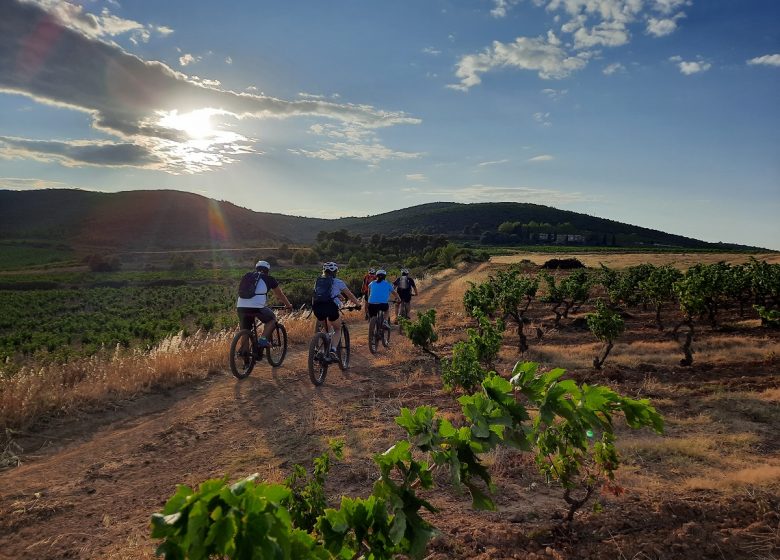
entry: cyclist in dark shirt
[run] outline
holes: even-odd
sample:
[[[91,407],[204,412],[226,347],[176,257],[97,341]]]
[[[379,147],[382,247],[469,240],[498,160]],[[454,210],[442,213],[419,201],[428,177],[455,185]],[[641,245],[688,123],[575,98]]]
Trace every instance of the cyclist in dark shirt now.
[[[401,275],[392,283],[400,299],[396,303],[396,324],[398,321],[399,311],[401,302],[409,303],[409,308],[411,311],[411,301],[412,295],[417,296],[418,294],[417,288],[413,278],[409,274],[409,270],[405,268],[401,268]]]
[[[258,346],[264,348],[270,346],[267,338],[276,326],[276,317],[274,313],[267,305],[267,294],[270,289],[284,305],[287,311],[292,310],[292,305],[280,287],[278,281],[269,275],[270,265],[267,261],[262,260],[257,262],[255,269],[260,273],[260,278],[255,289],[255,295],[251,298],[238,298],[236,305],[240,323],[241,329],[252,329],[255,316],[265,325],[262,336],[258,338]]]

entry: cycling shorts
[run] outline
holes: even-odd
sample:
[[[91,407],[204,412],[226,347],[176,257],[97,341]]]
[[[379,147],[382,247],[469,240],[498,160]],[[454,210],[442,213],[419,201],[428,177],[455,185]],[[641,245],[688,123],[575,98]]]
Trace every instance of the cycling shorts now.
[[[402,290],[404,289],[398,289],[397,292],[399,297],[402,301],[407,303],[411,301],[412,295],[412,290],[410,289]]]
[[[387,312],[389,307],[388,303],[378,303],[380,304],[368,303],[368,309],[369,317],[376,317],[379,311],[380,310]]]
[[[273,311],[267,307],[259,308],[254,308],[238,307],[237,311],[240,323],[241,329],[251,329],[253,325],[254,319],[256,317],[263,323],[267,323],[276,319],[276,317]]]
[[[338,305],[334,302],[322,302],[313,304],[312,308],[317,320],[322,321],[326,320],[331,321],[335,321],[339,319],[340,315]]]

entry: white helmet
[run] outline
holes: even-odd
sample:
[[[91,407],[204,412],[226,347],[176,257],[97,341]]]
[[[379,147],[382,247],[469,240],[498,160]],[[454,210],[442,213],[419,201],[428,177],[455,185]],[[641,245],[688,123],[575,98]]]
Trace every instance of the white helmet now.
[[[338,270],[338,265],[334,262],[325,262],[322,267],[323,271],[337,272]]]
[[[387,274],[385,270],[383,269],[378,269],[376,273],[377,276],[386,276]]]
[[[401,272],[401,275],[407,275],[409,274],[409,270],[406,268],[402,268],[400,272]]]
[[[263,260],[259,260],[256,265],[256,269],[263,268],[264,268],[270,271],[270,265],[267,261]]]

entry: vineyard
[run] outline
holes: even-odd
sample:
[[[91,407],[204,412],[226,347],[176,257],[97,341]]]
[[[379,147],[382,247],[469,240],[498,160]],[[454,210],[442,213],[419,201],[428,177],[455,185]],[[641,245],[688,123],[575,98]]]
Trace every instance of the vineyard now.
[[[348,317],[354,343],[352,368],[315,389],[306,381],[304,347],[309,328],[292,337],[291,355],[282,368],[255,372],[244,382],[229,381],[219,369],[195,385],[139,398],[131,411],[102,413],[78,428],[67,418],[51,418],[31,436],[16,436],[6,452],[22,457],[23,465],[0,475],[9,491],[0,491],[1,530],[8,536],[0,557],[60,557],[151,558],[155,546],[169,558],[248,557],[314,558],[773,558],[780,550],[777,481],[780,477],[780,386],[778,379],[780,265],[754,260],[742,264],[710,263],[683,269],[639,263],[623,268],[545,269],[526,261],[509,266],[469,265],[424,280],[412,320],[404,322],[391,347],[372,357],[365,348],[365,326],[358,316]],[[232,301],[233,278],[199,279],[201,286],[158,286],[170,290],[202,288],[199,302],[172,321],[221,313],[196,307],[223,290]],[[108,281],[128,282],[120,288],[92,286],[89,290],[132,293],[152,278],[121,273]],[[42,459],[24,459],[42,438],[55,443]],[[117,491],[126,507],[113,507]]]

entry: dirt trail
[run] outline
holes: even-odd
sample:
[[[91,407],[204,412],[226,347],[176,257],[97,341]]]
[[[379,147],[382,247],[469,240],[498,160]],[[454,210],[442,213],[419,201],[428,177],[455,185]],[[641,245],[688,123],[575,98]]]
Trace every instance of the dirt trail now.
[[[259,364],[248,379],[238,382],[226,370],[194,386],[181,387],[166,394],[149,395],[125,404],[119,410],[63,420],[23,442],[30,447],[46,442],[43,448],[24,457],[23,466],[0,473],[0,558],[137,558],[140,544],[147,541],[149,516],[173,493],[176,483],[196,484],[208,478],[227,474],[232,478],[258,471],[271,479],[285,476],[293,462],[306,462],[325,448],[327,437],[344,434],[344,415],[360,402],[387,391],[394,380],[383,367],[375,369],[365,344],[366,324],[355,315],[349,319],[353,344],[352,367],[345,373],[331,366],[324,386],[316,389],[308,380],[305,345],[292,344],[283,367],[273,370],[265,363]],[[350,441],[351,452],[369,457],[376,449],[366,449],[361,441]]]

